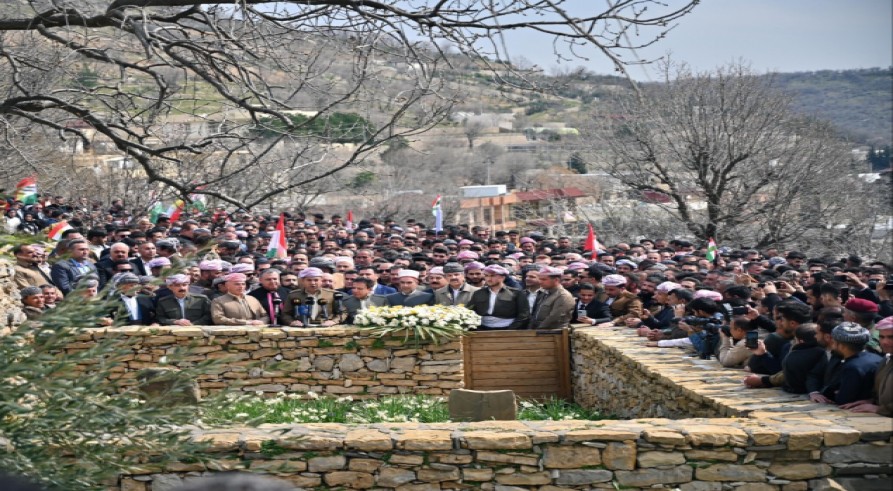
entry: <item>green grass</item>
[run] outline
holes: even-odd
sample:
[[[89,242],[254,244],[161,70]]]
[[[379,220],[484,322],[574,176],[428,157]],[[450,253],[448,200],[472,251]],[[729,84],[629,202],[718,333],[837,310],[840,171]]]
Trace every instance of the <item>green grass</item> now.
[[[355,401],[349,396],[337,398],[331,397],[320,397],[313,393],[305,395],[280,393],[271,398],[250,394],[230,396],[226,404],[204,409],[203,422],[213,426],[223,426],[237,424],[288,423],[347,423],[360,424],[406,422],[432,423],[449,422],[449,412],[447,404],[443,398],[418,395],[389,396],[374,400]],[[595,420],[603,418],[597,411],[584,409],[577,405],[556,399],[549,399],[543,402],[529,401],[520,401],[518,420]]]

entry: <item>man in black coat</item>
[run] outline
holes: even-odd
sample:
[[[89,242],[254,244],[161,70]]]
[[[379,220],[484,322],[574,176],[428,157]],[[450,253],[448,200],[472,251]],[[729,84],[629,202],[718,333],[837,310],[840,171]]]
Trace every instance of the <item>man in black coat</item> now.
[[[578,299],[571,318],[571,323],[580,323],[592,325],[608,322],[612,319],[609,306],[596,298],[597,293],[595,285],[587,283],[580,284],[577,293]],[[579,315],[585,310],[585,315],[581,316]]]
[[[498,265],[490,265],[483,269],[484,279],[486,286],[473,292],[466,307],[475,312],[482,317],[481,330],[514,330],[525,329],[529,323],[530,311],[527,296],[520,290],[512,289],[505,286],[505,280],[510,274],[508,270]]]
[[[158,323],[164,325],[177,325],[181,326],[200,325],[211,325],[211,301],[205,296],[190,293],[189,288],[191,281],[190,277],[184,274],[178,274],[167,277],[165,281],[170,294],[156,299],[155,315]]]
[[[289,295],[290,289],[281,286],[280,281],[280,270],[273,268],[268,268],[261,271],[259,278],[260,287],[253,290],[246,295],[257,298],[267,315],[270,325],[277,325],[279,317],[281,305]]]
[[[141,287],[139,277],[131,273],[121,273],[115,280],[115,293],[109,300],[109,314],[114,323],[120,325],[151,325],[155,323],[155,307],[150,297],[136,294]]]

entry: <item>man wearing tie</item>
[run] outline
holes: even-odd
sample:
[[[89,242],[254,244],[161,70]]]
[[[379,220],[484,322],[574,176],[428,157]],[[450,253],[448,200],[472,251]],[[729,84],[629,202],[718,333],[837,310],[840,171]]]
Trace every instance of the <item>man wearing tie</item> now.
[[[155,314],[158,323],[164,325],[177,325],[181,326],[200,325],[211,325],[211,302],[206,296],[189,293],[190,277],[184,274],[176,274],[168,277],[165,281],[171,294],[157,299]]]
[[[367,309],[372,306],[383,306],[387,304],[385,296],[371,294],[376,283],[372,280],[367,278],[358,278],[354,280],[351,295],[346,297],[343,301],[344,308],[347,314],[346,324],[353,324],[357,312]]]
[[[442,268],[448,282],[447,286],[439,289],[434,292],[436,304],[445,305],[466,305],[470,302],[472,294],[479,289],[467,283],[465,279],[464,267],[458,263],[448,263]]]
[[[261,271],[259,277],[260,287],[255,289],[248,293],[248,295],[258,300],[265,311],[267,318],[271,325],[278,325],[282,302],[287,298],[291,291],[287,288],[281,286],[280,281],[281,272],[277,269],[273,268],[268,268]]]
[[[231,273],[224,278],[224,283],[227,293],[215,298],[211,303],[212,320],[215,325],[266,325],[266,313],[256,298],[245,295],[247,287],[247,277],[241,273]]]

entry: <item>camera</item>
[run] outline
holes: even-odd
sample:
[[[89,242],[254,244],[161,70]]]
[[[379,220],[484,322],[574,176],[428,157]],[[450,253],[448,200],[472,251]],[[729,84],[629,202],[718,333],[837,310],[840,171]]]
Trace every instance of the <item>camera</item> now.
[[[746,306],[737,306],[731,308],[731,312],[733,316],[747,315],[748,310]]]
[[[756,349],[758,346],[759,334],[757,330],[753,330],[747,332],[745,336],[745,347],[749,349]]]
[[[885,284],[883,289],[889,291],[893,291],[893,275],[892,275],[890,276],[889,276]]]
[[[710,317],[706,318],[694,316],[686,316],[678,319],[678,322],[683,322],[699,329],[704,332],[704,341],[702,347],[699,351],[699,355],[701,359],[709,359],[714,355],[719,339],[718,335],[721,329],[726,328],[724,316],[720,313],[715,313]],[[726,330],[727,335],[731,336],[730,332]]]

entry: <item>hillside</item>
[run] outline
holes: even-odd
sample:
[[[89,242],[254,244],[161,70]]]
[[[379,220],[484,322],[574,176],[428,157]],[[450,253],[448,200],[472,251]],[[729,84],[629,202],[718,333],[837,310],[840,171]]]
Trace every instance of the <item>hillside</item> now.
[[[796,109],[803,113],[829,120],[856,142],[880,145],[890,145],[893,141],[893,68],[875,68],[871,69],[833,71],[829,70],[813,72],[781,73],[775,75],[778,86],[794,95]]]

